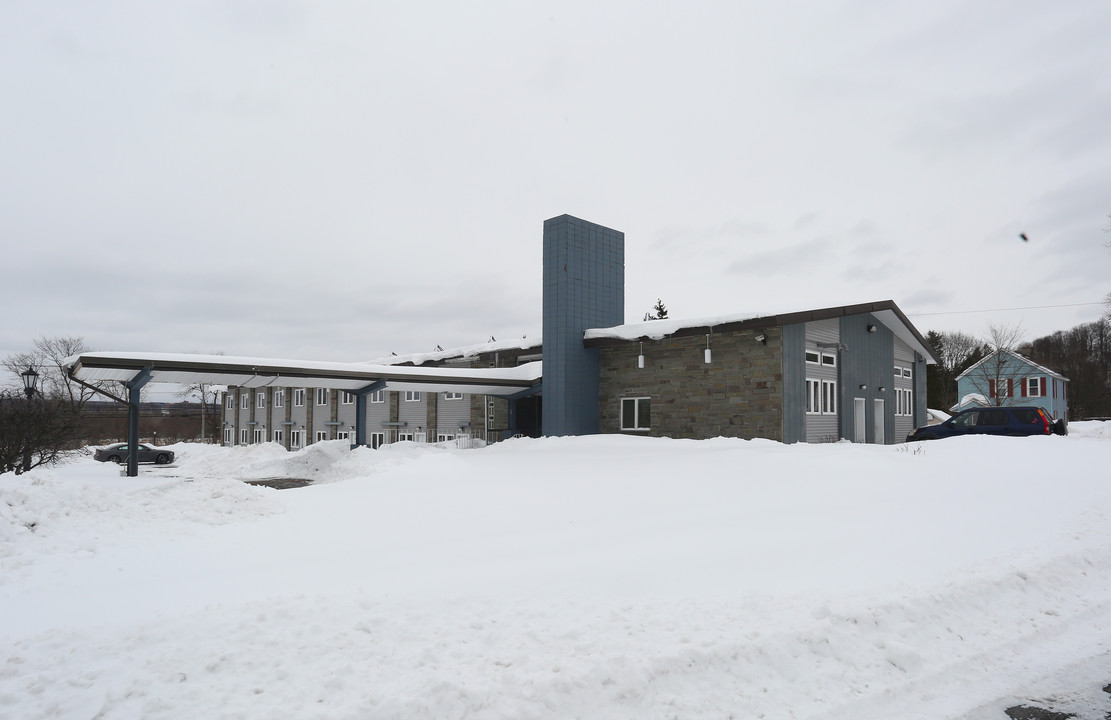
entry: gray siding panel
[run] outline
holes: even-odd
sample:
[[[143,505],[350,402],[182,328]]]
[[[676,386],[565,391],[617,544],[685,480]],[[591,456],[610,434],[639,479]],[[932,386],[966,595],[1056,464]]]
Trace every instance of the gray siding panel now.
[[[893,387],[897,389],[910,389],[913,395],[915,379],[919,373],[919,369],[915,359],[915,353],[909,346],[898,338],[894,338],[894,364],[902,368],[909,368],[912,374],[912,378],[894,377],[894,366],[892,370]],[[914,403],[912,402],[910,415],[894,415],[894,434],[893,441],[898,442],[903,441],[908,433],[915,427],[915,419],[913,413]],[[892,398],[891,402],[896,403],[895,408],[897,409],[896,399]]]
[[[470,422],[471,404],[471,394],[464,394],[462,399],[447,399],[441,394],[438,404],[437,427],[437,433],[454,434],[460,433],[460,424]]]
[[[842,414],[846,438],[854,435],[854,407],[852,398],[865,398],[867,443],[890,443],[895,436],[893,392],[894,334],[870,314],[861,314],[840,318],[841,336],[845,349],[842,353],[841,373],[843,390]],[[876,399],[884,399],[884,437],[877,439],[874,432],[874,411]],[[868,326],[874,326],[875,332],[868,332]],[[880,387],[886,388],[881,393]]]
[[[805,442],[812,443],[836,441],[842,437],[840,421],[843,405],[843,386],[838,380],[841,361],[837,347],[823,347],[819,345],[837,345],[841,339],[839,319],[831,319],[805,323],[804,354],[806,350],[837,355],[836,366],[823,366],[805,362],[805,353],[803,364],[803,411],[806,431]],[[838,381],[837,413],[833,414],[816,414],[806,413],[805,379]]]
[[[783,326],[782,372],[783,376],[783,442],[788,443],[806,441],[804,350],[806,335],[806,325],[802,323]]]

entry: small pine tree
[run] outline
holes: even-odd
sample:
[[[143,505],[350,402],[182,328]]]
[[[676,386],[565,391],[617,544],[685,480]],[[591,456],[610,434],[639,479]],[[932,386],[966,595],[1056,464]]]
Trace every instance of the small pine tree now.
[[[654,314],[654,319],[666,319],[668,316],[668,311],[661,299],[657,299],[655,306],[653,308]]]

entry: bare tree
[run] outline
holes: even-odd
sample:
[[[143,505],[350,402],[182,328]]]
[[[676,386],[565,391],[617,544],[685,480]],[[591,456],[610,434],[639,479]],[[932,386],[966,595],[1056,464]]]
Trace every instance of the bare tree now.
[[[1025,374],[1026,368],[1023,362],[1017,359],[1017,350],[1025,334],[1020,325],[999,325],[991,324],[988,329],[988,334],[984,341],[988,355],[968,371],[967,377],[977,392],[985,398],[990,405],[1001,406],[1012,404],[1016,384]]]
[[[70,453],[79,452],[75,439],[77,432],[77,412],[72,404],[61,398],[48,398],[37,395],[27,398],[15,393],[5,392],[0,394],[0,473],[13,472],[18,475],[41,465],[54,464]]]
[[[938,364],[927,366],[928,407],[943,409],[951,407],[957,403],[957,377],[987,354],[984,343],[976,337],[960,332],[941,332],[929,331],[926,336],[926,340],[931,346],[938,360]]]
[[[40,374],[40,391],[46,398],[56,398],[69,403],[76,410],[80,410],[96,393],[92,390],[73,381],[66,372],[64,362],[68,357],[91,351],[82,337],[39,337],[34,342],[34,351],[9,355],[2,364],[17,377],[29,367],[35,368]],[[99,387],[106,389],[113,383],[93,383]]]

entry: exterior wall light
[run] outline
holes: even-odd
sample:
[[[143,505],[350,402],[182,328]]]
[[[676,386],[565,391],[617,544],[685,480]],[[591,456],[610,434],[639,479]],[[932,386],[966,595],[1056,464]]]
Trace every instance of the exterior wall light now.
[[[866,384],[862,384],[858,386],[860,390],[865,390],[867,389],[867,385]]]
[[[638,356],[638,369],[644,369],[645,360],[643,352],[643,341],[640,344],[640,350]]]
[[[881,386],[878,388],[879,392],[885,392],[886,389],[885,386]]]
[[[755,342],[765,345],[767,344],[767,337],[765,333],[758,333],[754,338]]]
[[[873,333],[877,331],[877,326],[873,324],[871,324],[867,326],[867,330],[869,333]]]
[[[706,334],[706,348],[704,352],[704,361],[707,365],[711,363],[710,335],[710,334]]]

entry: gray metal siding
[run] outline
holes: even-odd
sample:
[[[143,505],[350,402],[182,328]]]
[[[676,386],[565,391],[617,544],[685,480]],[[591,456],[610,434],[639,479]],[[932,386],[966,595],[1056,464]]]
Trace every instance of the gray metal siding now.
[[[423,392],[419,401],[406,401],[404,391],[399,392],[399,422],[406,423],[403,427],[403,432],[410,433],[417,433],[419,428],[426,431],[427,417],[427,411],[425,397]]]
[[[437,425],[436,432],[444,434],[459,434],[461,424],[470,422],[471,394],[464,394],[462,399],[446,399],[441,393],[438,403]]]
[[[919,373],[919,366],[915,361],[916,353],[905,343],[898,338],[894,338],[894,349],[892,375],[893,387],[897,389],[910,389],[914,396],[915,381]],[[915,426],[915,419],[913,413],[914,403],[912,402],[911,415],[893,415],[894,421],[894,431],[893,440],[897,442],[904,440],[906,436]],[[911,369],[912,378],[894,377],[894,365]],[[894,412],[898,408],[895,397],[889,393]]]
[[[839,418],[844,411],[844,396],[842,383],[838,382],[837,390],[838,396],[836,414],[814,414],[806,413],[805,380],[809,379],[838,381],[841,358],[837,357],[837,364],[833,367],[805,363],[804,354],[803,367],[803,396],[801,405],[806,426],[806,442],[813,443],[835,441],[842,437]],[[840,341],[840,327],[838,319],[831,319],[805,323],[805,335],[804,350],[816,351],[820,353],[831,353],[839,357],[836,347],[820,347],[819,344],[837,345]]]
[[[806,326],[802,323],[783,326],[782,370],[783,376],[783,439],[785,443],[794,443],[806,440],[804,351],[806,335]]]
[[[926,414],[927,406],[927,366],[925,358],[921,355],[915,352],[915,373],[914,378],[915,398],[915,408],[914,427],[919,427],[927,424]]]
[[[543,235],[543,329],[544,375],[543,431],[548,436],[591,434],[599,432],[599,350],[583,348],[583,331],[589,328],[617,326],[624,323],[624,233],[567,215],[562,215],[545,221]]]
[[[893,393],[888,391],[893,387],[892,377],[894,362],[894,334],[870,314],[861,314],[840,318],[841,340],[845,348],[842,352],[841,372],[842,382],[842,414],[845,436],[851,438],[854,433],[854,409],[853,398],[866,398],[866,434],[867,442],[891,443],[895,435]],[[884,399],[884,437],[879,439],[874,437],[874,403],[876,399]],[[869,332],[867,326],[875,326],[875,332]]]

